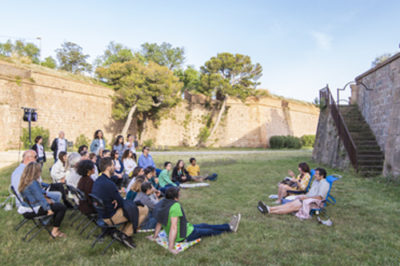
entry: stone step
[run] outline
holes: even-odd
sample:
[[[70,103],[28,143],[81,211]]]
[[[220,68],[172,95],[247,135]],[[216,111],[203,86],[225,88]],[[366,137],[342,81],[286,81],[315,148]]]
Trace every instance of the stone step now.
[[[373,177],[380,176],[382,173],[382,171],[359,171],[359,174],[365,177]]]
[[[375,160],[358,160],[358,162],[357,162],[359,166],[371,165],[375,165],[382,166],[384,162],[383,160],[377,159]]]
[[[357,150],[360,151],[377,151],[381,152],[381,150],[379,146],[375,145],[376,146],[370,146],[364,145],[362,146],[357,146]]]
[[[374,160],[380,160],[384,161],[384,155],[382,153],[378,154],[361,154],[359,152],[357,156],[358,160],[369,160],[367,159]]]
[[[362,151],[358,151],[358,156],[362,158],[367,156],[372,157],[377,156],[375,157],[380,157],[382,156],[383,158],[383,153],[381,151],[371,150],[373,151],[369,150],[360,150]]]
[[[376,141],[374,140],[354,140],[355,144],[358,145],[378,145]]]
[[[357,164],[358,162],[358,167],[361,168],[365,169],[374,168],[383,168],[383,166],[382,161],[376,162],[362,162],[358,161]]]

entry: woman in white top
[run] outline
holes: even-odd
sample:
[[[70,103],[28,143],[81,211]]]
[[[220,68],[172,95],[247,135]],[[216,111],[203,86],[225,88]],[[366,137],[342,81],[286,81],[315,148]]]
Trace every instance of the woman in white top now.
[[[127,143],[125,145],[125,150],[131,150],[133,154],[136,154],[136,149],[134,141],[134,136],[130,134],[128,134],[127,137]]]
[[[132,173],[136,166],[137,166],[136,159],[136,155],[130,150],[125,150],[122,157],[122,161],[125,173],[130,177],[132,176]]]
[[[52,166],[50,174],[54,183],[65,183],[66,174],[66,170],[65,168],[67,157],[67,153],[63,151],[61,151],[58,155],[58,159],[54,165]]]
[[[78,183],[81,177],[76,171],[76,167],[79,162],[81,158],[81,157],[77,152],[73,152],[68,156],[66,169],[67,169],[66,177],[66,181],[67,185],[73,186],[73,187],[77,188]]]

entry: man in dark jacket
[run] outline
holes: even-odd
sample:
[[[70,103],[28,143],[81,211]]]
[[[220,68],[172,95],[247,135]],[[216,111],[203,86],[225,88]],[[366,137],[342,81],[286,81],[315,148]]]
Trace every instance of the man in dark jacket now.
[[[60,131],[59,133],[59,137],[54,139],[51,146],[51,150],[53,151],[53,156],[55,161],[57,161],[59,152],[63,151],[66,152],[67,152],[68,142],[66,138],[65,140],[65,135],[63,131]]]
[[[114,237],[118,238],[128,246],[134,249],[135,245],[131,237],[134,232],[147,216],[148,212],[148,208],[145,206],[138,206],[132,201],[123,200],[119,193],[116,185],[111,179],[114,173],[114,165],[111,157],[107,157],[100,160],[100,170],[103,174],[97,178],[92,187],[92,194],[101,199],[105,207],[103,210],[97,208],[98,215],[108,224],[119,224],[126,223],[122,230],[124,234],[119,236],[120,235]]]

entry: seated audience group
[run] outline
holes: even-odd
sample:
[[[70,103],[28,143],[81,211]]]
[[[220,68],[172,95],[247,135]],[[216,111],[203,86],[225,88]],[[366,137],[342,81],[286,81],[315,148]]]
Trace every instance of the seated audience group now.
[[[63,237],[67,236],[60,229],[66,210],[75,206],[85,215],[95,214],[106,223],[124,224],[121,230],[114,233],[113,237],[121,241],[131,248],[136,247],[131,236],[139,229],[155,229],[157,234],[162,226],[170,236],[170,246],[177,242],[228,232],[237,231],[240,219],[240,214],[234,216],[229,224],[217,225],[200,224],[195,226],[187,222],[182,207],[179,201],[179,184],[192,181],[216,180],[216,173],[210,176],[200,175],[200,168],[197,164],[195,158],[190,158],[190,165],[186,170],[184,160],[179,160],[173,168],[172,162],[165,162],[163,170],[157,169],[148,147],[143,147],[142,152],[137,162],[136,157],[137,142],[134,136],[128,135],[128,141],[125,145],[123,136],[117,136],[112,150],[107,150],[102,131],[97,129],[90,147],[83,145],[75,152],[67,153],[68,143],[62,130],[51,146],[55,162],[50,170],[51,184],[43,183],[41,179],[42,167],[46,159],[45,152],[42,144],[43,138],[39,136],[35,139],[35,145],[23,154],[23,161],[14,171],[11,178],[11,184],[22,200],[17,203],[19,213],[29,216],[52,215],[53,227],[51,233],[53,237]],[[102,201],[105,209],[96,208],[90,193]],[[77,197],[73,192],[77,189],[82,191],[86,197]],[[32,210],[27,203],[33,205],[34,213]]]

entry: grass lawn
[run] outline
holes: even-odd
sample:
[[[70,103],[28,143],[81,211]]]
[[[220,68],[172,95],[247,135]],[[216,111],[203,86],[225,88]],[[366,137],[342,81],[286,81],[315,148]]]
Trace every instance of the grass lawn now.
[[[93,249],[89,248],[92,241],[84,239],[71,227],[68,219],[64,220],[61,229],[69,236],[65,239],[50,240],[48,234],[43,232],[29,244],[20,240],[27,228],[23,227],[19,232],[12,230],[22,217],[14,211],[0,210],[0,256],[2,265],[21,265],[25,264],[46,265],[101,265],[105,264],[124,265],[158,265],[162,264],[179,265],[229,265],[248,264],[263,265],[267,264],[278,265],[309,264],[320,265],[350,265],[359,264],[388,265],[400,263],[400,236],[399,232],[400,210],[400,186],[385,182],[378,178],[368,179],[357,177],[349,173],[344,173],[327,169],[329,174],[336,173],[343,175],[342,179],[336,182],[331,193],[337,200],[337,204],[327,208],[334,225],[329,227],[317,223],[316,219],[301,221],[292,215],[270,216],[261,215],[255,208],[259,199],[269,202],[268,195],[277,193],[277,182],[286,176],[288,168],[296,170],[298,162],[303,161],[309,162],[312,167],[318,166],[311,161],[311,151],[273,151],[263,154],[210,156],[206,155],[196,156],[203,171],[218,173],[220,178],[209,187],[182,191],[181,200],[188,220],[192,223],[224,223],[229,221],[232,214],[240,212],[243,216],[238,233],[205,238],[198,244],[175,257],[156,244],[145,239],[146,234],[138,234],[134,238],[138,248],[131,250],[115,242],[105,255],[100,255],[105,244],[99,244]],[[0,170],[0,201],[8,195],[7,189],[13,167]],[[159,166],[164,160],[177,161],[178,156],[156,156],[156,162]],[[49,172],[44,170],[43,179],[49,180]],[[43,168],[48,169],[50,164]]]

